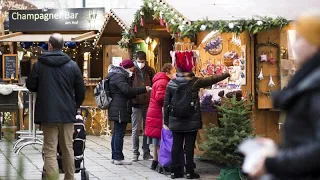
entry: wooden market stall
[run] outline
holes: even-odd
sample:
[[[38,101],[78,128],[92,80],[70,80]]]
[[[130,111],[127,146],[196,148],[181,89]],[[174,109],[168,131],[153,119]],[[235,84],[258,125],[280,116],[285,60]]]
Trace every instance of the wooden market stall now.
[[[9,64],[3,62],[1,68],[1,77],[3,76],[4,80],[11,81],[22,84],[25,83],[25,79],[29,74],[33,65],[41,54],[48,49],[48,39],[52,33],[62,33],[65,43],[63,50],[73,60],[78,64],[83,74],[86,87],[86,97],[83,105],[89,107],[90,111],[89,121],[86,122],[87,129],[92,129],[104,134],[104,128],[102,124],[104,116],[93,118],[96,114],[93,108],[96,107],[93,90],[95,86],[103,76],[103,63],[102,58],[103,56],[101,46],[97,47],[93,45],[93,41],[99,28],[103,25],[105,14],[104,8],[72,8],[70,9],[45,9],[23,10],[9,10],[9,17],[10,25],[8,33],[0,37],[0,42],[11,43],[11,47],[7,53],[12,55],[16,55],[18,61],[15,64],[16,71],[9,72],[10,68],[5,66]]]
[[[291,46],[294,38],[295,31],[289,22],[297,17],[297,15],[311,7],[319,6],[320,1],[313,1],[307,4],[297,0],[289,4],[285,0],[271,2],[267,1],[258,2],[247,0],[228,2],[222,0],[213,2],[209,2],[204,0],[200,0],[195,3],[190,0],[144,0],[144,5],[137,11],[133,22],[128,30],[123,32],[122,41],[124,47],[129,47],[133,45],[133,40],[137,37],[141,37],[141,33],[146,26],[148,17],[152,17],[154,24],[160,24],[159,28],[166,28],[175,39],[174,51],[188,51],[192,50],[196,55],[197,65],[195,69],[196,76],[206,76],[220,72],[227,69],[235,78],[230,78],[228,82],[223,82],[218,86],[209,87],[202,91],[201,94],[207,93],[212,95],[213,99],[218,98],[217,95],[221,90],[230,91],[242,90],[243,95],[249,95],[254,102],[252,107],[253,113],[253,122],[256,134],[271,138],[277,142],[280,140],[281,121],[279,120],[281,112],[273,108],[270,96],[271,92],[284,87],[295,72],[295,68],[294,59]],[[211,123],[218,124],[217,118],[217,112],[204,112],[202,114],[204,125]],[[204,140],[199,136],[198,143]],[[193,45],[197,45],[197,49],[193,49]],[[282,11],[289,8],[291,11]]]

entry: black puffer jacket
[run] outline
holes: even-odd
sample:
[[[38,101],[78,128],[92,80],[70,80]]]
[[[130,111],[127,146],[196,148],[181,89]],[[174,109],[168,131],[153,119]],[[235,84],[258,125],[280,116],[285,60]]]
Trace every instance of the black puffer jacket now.
[[[26,84],[27,87],[30,91],[37,92],[37,98],[35,108],[35,117],[34,121],[38,124],[42,122],[55,123],[71,123],[75,122],[76,110],[83,102],[85,95],[85,87],[81,72],[77,64],[69,58],[69,56],[60,51],[44,52],[38,59],[38,62],[34,66],[31,73],[28,78]]]
[[[274,107],[278,108],[286,112],[287,116],[283,129],[284,131],[284,141],[276,157],[272,158],[267,158],[265,164],[267,172],[273,175],[278,179],[301,179],[305,180],[310,179],[320,179],[320,53],[319,53],[306,63],[301,68],[292,79],[287,88],[279,92],[274,93],[273,97],[274,101]]]
[[[196,110],[196,112],[191,118],[187,119],[179,119],[170,115],[170,104],[173,96],[178,86],[175,82],[171,80],[168,84],[166,89],[166,93],[164,101],[164,123],[168,126],[171,131],[180,132],[187,132],[196,131],[202,128],[202,123],[199,97],[198,96],[200,88],[202,88],[210,86],[229,77],[230,76],[228,73],[216,76],[213,76],[205,78],[201,78],[195,77],[194,73],[178,73],[177,76],[176,80],[180,83],[187,83],[193,80],[194,82],[192,89],[192,96],[195,102]]]
[[[109,121],[110,120],[112,121],[131,122],[132,104],[131,100],[137,96],[137,95],[142,94],[147,92],[145,87],[141,87],[133,88],[130,81],[129,74],[123,67],[112,66],[108,74],[107,78],[111,78],[109,83],[110,87],[110,91],[113,99],[108,110]]]

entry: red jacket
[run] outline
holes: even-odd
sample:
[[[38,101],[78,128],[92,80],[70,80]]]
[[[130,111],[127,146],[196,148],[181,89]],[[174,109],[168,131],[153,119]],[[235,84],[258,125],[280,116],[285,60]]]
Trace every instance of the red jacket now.
[[[156,138],[161,138],[161,132],[163,124],[162,115],[162,109],[164,101],[165,91],[166,93],[166,87],[170,79],[164,72],[160,72],[155,75],[153,79],[153,84],[150,99],[149,106],[146,118],[145,135],[149,137]]]

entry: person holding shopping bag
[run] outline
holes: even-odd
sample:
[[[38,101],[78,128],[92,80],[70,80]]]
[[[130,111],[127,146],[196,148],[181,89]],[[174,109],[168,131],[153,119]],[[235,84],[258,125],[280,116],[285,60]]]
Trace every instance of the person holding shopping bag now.
[[[162,125],[163,127],[162,118],[162,110],[164,99],[166,87],[170,79],[174,79],[176,76],[176,70],[174,66],[170,63],[165,63],[167,64],[164,64],[160,72],[155,75],[153,79],[153,83],[149,106],[147,113],[146,122],[145,135],[147,136],[147,140],[148,144],[153,144],[154,146],[154,151],[153,159],[151,167],[152,170],[156,170],[158,163],[158,158],[159,148],[161,135]]]
[[[185,166],[187,179],[193,179],[200,178],[199,174],[194,172],[195,167],[194,160],[194,150],[196,138],[198,130],[202,128],[202,126],[199,97],[198,96],[200,88],[208,87],[231,76],[229,73],[224,73],[220,75],[215,75],[210,77],[202,78],[196,77],[192,71],[193,66],[186,66],[186,62],[178,62],[176,64],[178,69],[177,78],[170,81],[167,86],[164,104],[164,124],[172,131],[173,137],[173,144],[171,154],[171,179],[183,177],[182,167],[180,156],[183,146],[186,156],[186,164]]]

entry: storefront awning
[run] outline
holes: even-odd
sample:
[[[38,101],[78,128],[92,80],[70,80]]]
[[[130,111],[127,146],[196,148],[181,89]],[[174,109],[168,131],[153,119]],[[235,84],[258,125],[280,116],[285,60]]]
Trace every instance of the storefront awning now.
[[[9,35],[0,36],[0,42],[47,42],[51,34],[25,34],[21,32],[16,32],[18,33],[7,34]],[[96,35],[94,31],[90,31],[92,32],[89,32],[81,34],[62,34],[64,39],[64,41],[68,41],[79,42],[91,39],[93,39]]]

